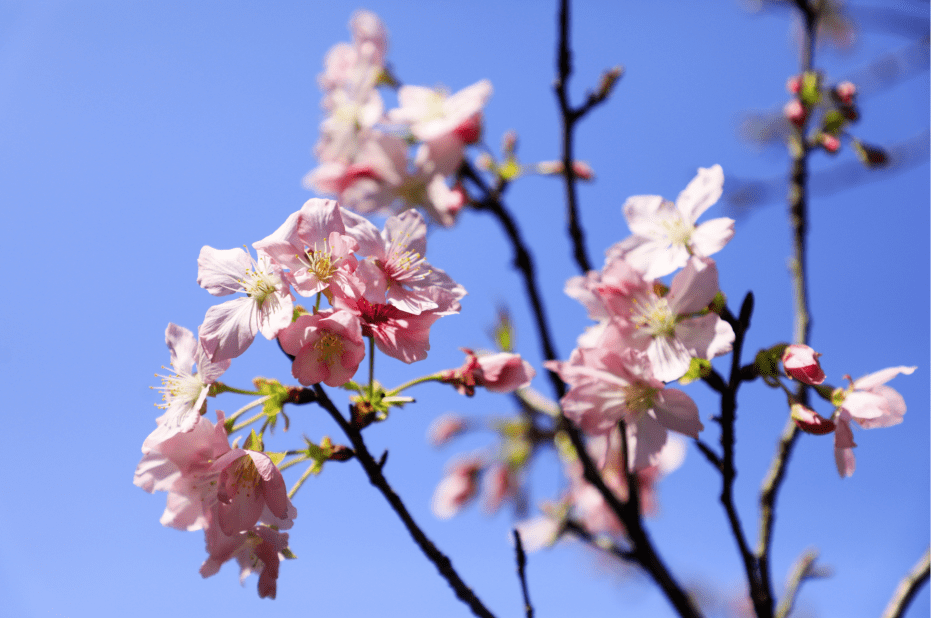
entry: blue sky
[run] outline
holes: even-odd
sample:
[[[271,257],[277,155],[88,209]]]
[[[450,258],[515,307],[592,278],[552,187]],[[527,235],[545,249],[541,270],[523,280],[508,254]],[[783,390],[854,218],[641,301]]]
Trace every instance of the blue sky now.
[[[468,616],[354,462],[330,465],[299,492],[291,546],[300,559],[282,565],[277,601],[258,600],[253,577],[241,588],[231,564],[206,581],[196,573],[204,557],[202,536],[159,526],[165,496],[144,494],[130,482],[143,438],[154,428],[156,372],[169,361],[162,334],[169,320],[194,330],[215,300],[195,284],[199,247],[233,248],[263,238],[312,195],[302,188],[321,116],[316,80],[327,48],[350,37],[346,25],[356,4],[313,2],[142,2],[38,0],[0,3],[0,185],[3,189],[2,245],[23,264],[12,270],[0,347],[8,468],[0,521],[7,532],[0,559],[0,588],[9,616],[154,616],[265,610],[356,616]],[[814,616],[876,615],[929,542],[928,166],[926,153],[913,165],[863,178],[855,187],[817,195],[811,205],[812,340],[833,383],[894,365],[917,365],[917,371],[892,382],[910,406],[903,425],[856,433],[858,469],[850,479],[837,479],[829,438],[803,436],[789,470],[776,527],[773,579],[778,589],[795,557],[814,546],[835,575],[804,586],[798,607]],[[749,13],[738,2],[700,3],[671,0],[654,3],[577,2],[572,28],[576,67],[571,89],[576,103],[604,69],[622,63],[627,71],[610,101],[581,123],[575,151],[595,168],[597,181],[581,187],[582,218],[592,259],[628,234],[620,208],[630,194],[676,196],[701,166],[723,165],[726,193],[745,180],[786,178],[789,160],[781,147],[759,149],[739,139],[738,127],[748,111],[778,111],[786,100],[785,79],[798,69],[789,12]],[[456,90],[487,77],[496,89],[486,109],[485,139],[495,149],[506,129],[519,133],[519,155],[527,162],[558,158],[559,133],[553,93],[555,7],[530,1],[411,4],[385,0],[365,5],[380,15],[390,31],[389,59],[401,81]],[[477,416],[511,413],[511,400],[482,393],[467,400],[438,385],[424,385],[417,402],[365,433],[373,450],[392,453],[385,471],[414,514],[483,600],[500,616],[519,615],[521,602],[508,535],[514,520],[508,511],[489,518],[473,507],[451,521],[435,520],[428,501],[447,461],[456,453],[492,445],[492,436],[475,436],[436,451],[423,439],[432,418],[449,410]],[[467,212],[455,229],[432,232],[427,257],[470,290],[461,315],[442,319],[432,331],[430,357],[419,366],[380,361],[378,378],[389,385],[461,363],[460,347],[490,347],[487,331],[499,304],[508,304],[517,323],[519,351],[539,366],[539,352],[508,246],[493,219]],[[692,447],[683,466],[660,486],[661,514],[649,522],[651,534],[676,576],[722,602],[742,588],[741,566],[717,499],[720,479]],[[788,222],[777,183],[774,200],[738,216],[735,238],[716,258],[732,307],[751,289],[758,302],[745,354],[791,337]],[[671,615],[667,603],[635,573],[612,567],[577,545],[567,543],[529,557],[529,588],[539,616]],[[566,358],[587,321],[583,308],[561,292],[564,281],[576,273],[563,229],[562,186],[556,179],[528,178],[513,185],[506,198],[535,254],[560,353]],[[784,401],[756,383],[740,391],[737,503],[752,542],[756,542],[756,496],[786,414]],[[896,144],[927,132],[929,91],[926,70],[864,96],[855,133],[868,143]],[[909,36],[865,24],[851,50],[819,49],[816,62],[835,81],[908,44]],[[275,346],[261,338],[223,379],[244,386],[257,374],[289,381],[289,367]],[[291,431],[273,436],[281,448],[339,432],[319,410],[294,410]],[[533,500],[555,497],[563,478],[552,458],[542,457],[533,476]],[[834,159],[817,153],[811,163],[816,176],[854,158],[847,148]],[[687,387],[707,419],[717,404],[702,384]],[[927,24],[927,4],[904,1],[899,9]],[[908,615],[928,615],[930,595],[925,587]],[[247,403],[227,395],[216,403],[227,412]],[[724,200],[705,216],[733,215]],[[855,17],[875,5],[857,2]],[[710,422],[705,441],[718,441]]]

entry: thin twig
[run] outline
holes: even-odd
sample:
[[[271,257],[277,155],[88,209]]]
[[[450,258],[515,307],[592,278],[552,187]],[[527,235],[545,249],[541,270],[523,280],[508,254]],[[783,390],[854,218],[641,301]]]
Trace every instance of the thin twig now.
[[[343,416],[329,398],[325,391],[318,384],[313,387],[317,403],[327,411],[352,443],[355,454],[367,475],[371,484],[379,490],[402,521],[416,543],[424,554],[436,567],[442,576],[454,590],[458,598],[469,607],[472,613],[483,618],[495,618],[492,614],[464,582],[454,568],[450,559],[438,549],[417,524],[398,495],[393,490],[363,440],[361,430],[353,427]]]
[[[579,523],[569,518],[565,523],[565,530],[589,545],[599,550],[607,553],[625,562],[636,562],[636,556],[632,550],[622,548],[610,540],[603,537],[597,537],[587,530]]]
[[[931,548],[928,548],[922,557],[902,580],[897,587],[881,618],[901,618],[911,601],[922,585],[928,582],[931,571]]]
[[[809,550],[799,557],[793,566],[788,580],[786,586],[786,590],[778,606],[775,614],[776,618],[787,618],[794,606],[801,584],[806,580],[814,578],[826,576],[826,573],[814,568],[814,563],[818,556],[817,552],[813,550]]]
[[[515,542],[515,547],[518,577],[521,585],[522,594],[524,602],[525,612],[526,618],[533,618],[534,614],[534,610],[530,601],[525,570],[527,561],[525,552],[523,548],[520,535],[517,529],[513,529],[513,535]]]
[[[791,266],[795,304],[795,322],[793,339],[794,343],[807,344],[810,338],[811,326],[807,279],[807,225],[808,159],[810,148],[806,139],[807,119],[794,132],[795,147],[791,149],[793,158],[791,167],[789,193],[788,197],[790,220],[793,232],[793,255]],[[775,457],[762,487],[760,501],[760,535],[756,555],[759,566],[762,588],[768,600],[767,616],[771,616],[773,611],[773,597],[769,559],[776,508],[775,504],[792,451],[799,434],[796,425],[789,419],[780,440]],[[813,71],[815,42],[819,16],[818,8],[808,0],[795,0],[804,20],[804,35],[800,65],[802,73]],[[797,401],[803,405],[808,403],[808,388],[800,384],[797,394]]]
[[[539,334],[543,355],[546,360],[556,360],[558,356],[553,343],[550,329],[538,287],[533,259],[527,249],[516,223],[500,200],[501,187],[492,190],[467,162],[460,167],[460,175],[474,182],[484,194],[481,200],[472,200],[472,206],[478,210],[490,212],[501,224],[514,249],[514,265],[521,273]],[[548,374],[558,399],[565,395],[565,385],[555,372],[549,370]]]
[[[558,76],[555,85],[562,123],[562,146],[563,176],[565,183],[568,228],[573,247],[573,256],[583,275],[592,269],[585,246],[584,232],[579,222],[573,148],[573,136],[575,123],[579,116],[570,106],[568,95],[568,81],[572,71],[571,51],[569,41],[569,0],[561,0],[559,11],[559,27],[557,60]]]

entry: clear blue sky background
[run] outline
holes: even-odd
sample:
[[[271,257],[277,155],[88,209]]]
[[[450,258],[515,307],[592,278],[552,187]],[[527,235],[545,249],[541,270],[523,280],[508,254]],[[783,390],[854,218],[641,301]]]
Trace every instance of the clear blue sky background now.
[[[240,589],[232,564],[205,582],[196,572],[204,558],[202,535],[160,527],[164,496],[143,493],[130,482],[143,438],[154,428],[156,372],[169,361],[162,334],[169,320],[195,330],[214,299],[195,285],[199,247],[233,248],[265,237],[310,196],[299,181],[315,164],[311,152],[321,115],[316,80],[327,48],[350,37],[346,25],[356,5],[339,2],[7,1],[0,4],[0,176],[3,247],[12,260],[0,334],[0,382],[4,391],[5,496],[1,501],[0,614],[13,617],[178,616],[262,611],[296,615],[467,616],[354,462],[330,465],[302,489],[290,545],[300,559],[282,565],[277,601],[258,600],[253,577]],[[856,187],[816,196],[811,207],[813,341],[834,384],[892,365],[918,365],[916,374],[893,381],[910,406],[902,426],[857,433],[858,471],[842,482],[834,469],[830,438],[802,437],[781,497],[773,563],[777,589],[797,555],[814,546],[835,575],[803,587],[799,612],[825,617],[876,616],[929,541],[929,206],[927,158],[915,166],[876,175]],[[620,210],[627,196],[648,193],[674,198],[700,167],[722,164],[729,191],[741,180],[785,178],[788,164],[784,149],[755,150],[736,136],[746,111],[781,109],[786,78],[798,69],[788,10],[752,15],[735,2],[577,2],[573,26],[576,103],[604,68],[623,63],[628,69],[612,100],[580,125],[576,150],[599,174],[580,194],[590,253],[599,261],[603,250],[628,234]],[[487,109],[486,140],[496,149],[504,130],[517,130],[524,161],[557,158],[559,133],[552,89],[556,8],[550,3],[477,1],[450,3],[368,2],[390,29],[390,60],[403,82],[459,89],[487,77],[496,89]],[[491,445],[491,436],[477,436],[436,452],[423,439],[432,418],[441,413],[508,414],[510,399],[480,394],[470,401],[435,384],[416,392],[419,401],[366,433],[373,451],[391,450],[386,472],[416,517],[498,616],[520,616],[521,601],[508,534],[514,518],[506,512],[488,518],[474,507],[452,521],[439,522],[429,512],[430,496],[452,454]],[[497,303],[507,303],[518,322],[520,351],[537,364],[540,356],[508,245],[491,217],[466,212],[456,230],[433,232],[427,257],[470,290],[461,315],[443,319],[433,328],[431,355],[420,367],[380,361],[378,377],[389,384],[461,363],[460,346],[486,347]],[[685,465],[661,484],[661,515],[650,523],[650,531],[676,576],[720,602],[712,616],[742,587],[742,569],[717,499],[720,478],[691,446]],[[735,304],[752,288],[758,301],[746,353],[791,337],[788,222],[777,184],[774,200],[739,218],[734,239],[718,257],[722,287]],[[538,617],[670,615],[668,604],[638,576],[612,567],[575,544],[530,556],[529,584]],[[506,199],[532,245],[561,354],[567,357],[587,319],[581,306],[562,294],[563,282],[575,273],[563,230],[562,185],[555,179],[531,178],[514,184]],[[739,508],[752,543],[756,537],[756,495],[787,413],[782,400],[756,383],[741,391],[737,447]],[[928,73],[923,72],[862,98],[857,134],[868,142],[893,145],[927,130]],[[864,28],[850,51],[819,50],[817,60],[833,80],[845,78],[910,38],[881,28]],[[256,374],[289,381],[289,366],[275,346],[261,338],[223,379],[244,386]],[[294,409],[290,434],[277,433],[272,443],[283,448],[338,432],[319,409]],[[556,496],[562,478],[552,458],[543,457],[534,476],[534,500]],[[688,387],[707,420],[717,404],[702,383]],[[854,158],[849,148],[835,159],[814,155],[815,173]],[[927,3],[898,3],[927,25]],[[925,587],[909,615],[928,616],[929,596]],[[229,412],[247,402],[228,395],[216,403]],[[728,215],[722,203],[705,217]],[[704,440],[717,442],[712,422]]]

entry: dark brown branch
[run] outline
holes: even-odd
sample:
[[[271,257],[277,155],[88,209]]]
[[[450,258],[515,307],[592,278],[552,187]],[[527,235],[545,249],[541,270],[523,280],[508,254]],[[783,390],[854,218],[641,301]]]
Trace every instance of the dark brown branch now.
[[[568,89],[568,82],[572,72],[572,62],[570,44],[570,15],[569,0],[560,0],[558,23],[557,66],[558,76],[554,84],[558,102],[562,124],[562,150],[563,176],[565,181],[568,231],[573,244],[573,256],[583,275],[593,269],[586,250],[584,233],[579,220],[576,181],[575,161],[573,147],[575,124],[594,107],[605,100],[621,74],[621,68],[614,68],[605,73],[597,91],[589,92],[585,103],[580,108],[573,108],[569,100]]]
[[[453,566],[451,560],[437,548],[416,523],[400,498],[394,491],[382,473],[381,466],[374,459],[363,440],[361,431],[350,424],[339,411],[319,384],[312,387],[317,401],[331,416],[352,443],[355,454],[367,475],[371,484],[379,490],[402,521],[417,545],[454,590],[458,598],[469,607],[473,614],[485,618],[494,618],[494,616],[463,581]]]
[[[477,185],[484,195],[480,200],[474,200],[470,203],[477,210],[490,212],[501,224],[514,249],[514,264],[523,277],[525,289],[530,302],[540,339],[543,355],[546,360],[556,360],[558,356],[553,343],[551,333],[536,280],[534,263],[515,222],[500,200],[500,195],[503,185],[492,190],[468,163],[463,163],[459,172],[461,177],[468,179]],[[565,395],[565,385],[555,372],[549,370],[548,374],[558,399]]]
[[[513,536],[514,538],[518,577],[521,585],[522,594],[524,602],[525,612],[526,618],[533,618],[534,612],[531,602],[530,602],[525,570],[526,566],[526,555],[523,548],[520,535],[517,529],[513,529]]]
[[[931,571],[931,549],[929,549],[902,580],[897,587],[881,618],[901,618],[915,595],[921,587],[928,582]]]

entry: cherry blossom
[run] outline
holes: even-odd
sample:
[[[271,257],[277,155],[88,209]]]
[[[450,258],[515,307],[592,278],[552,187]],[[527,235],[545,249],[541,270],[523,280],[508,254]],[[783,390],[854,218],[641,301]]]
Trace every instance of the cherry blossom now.
[[[474,395],[475,387],[485,387],[489,392],[508,393],[528,386],[535,374],[534,368],[517,354],[503,352],[478,356],[468,349],[463,349],[467,356],[464,365],[458,369],[444,372],[443,382],[454,385],[460,393],[469,396]]]
[[[723,172],[719,164],[709,168],[699,168],[698,174],[679,195],[675,204],[658,196],[646,195],[634,196],[628,199],[623,208],[625,217],[633,235],[609,249],[609,258],[621,257],[643,273],[644,279],[654,279],[671,273],[676,269],[684,267],[691,255],[706,257],[718,252],[734,235],[734,220],[727,218],[714,219],[697,226],[695,222],[707,208],[714,204],[721,196],[724,182]]]
[[[899,374],[911,375],[917,367],[900,366],[884,369],[867,375],[851,382],[850,388],[835,393],[835,397],[841,400],[840,407],[834,418],[836,424],[835,437],[835,460],[840,477],[849,477],[855,470],[855,457],[852,450],[855,446],[851,426],[852,421],[864,429],[888,427],[901,423],[906,411],[906,403],[900,394],[884,384]]]
[[[157,376],[162,378],[162,385],[156,389],[162,391],[163,403],[156,406],[166,411],[157,420],[159,427],[157,437],[154,433],[144,444],[143,450],[156,441],[166,439],[174,433],[191,431],[204,411],[210,386],[230,367],[230,360],[213,361],[191,332],[186,328],[170,323],[166,329],[165,336],[170,352],[171,364],[174,374],[167,376]]]
[[[476,455],[456,459],[452,464],[447,467],[446,473],[436,489],[432,498],[431,507],[435,515],[442,519],[448,519],[455,515],[464,506],[476,496],[478,489],[478,477],[484,465],[483,457]]]
[[[206,533],[208,557],[201,567],[200,573],[205,578],[215,575],[225,561],[235,558],[240,566],[240,581],[242,584],[251,573],[259,574],[258,593],[260,598],[276,598],[277,582],[280,562],[288,545],[289,535],[274,528],[262,525],[257,525],[251,529],[227,536],[217,532],[215,527]]]
[[[340,386],[352,379],[366,353],[359,321],[353,314],[346,311],[329,311],[311,315],[303,315],[279,334],[279,341],[284,351],[294,357],[292,373],[299,382],[306,386],[323,382],[329,386]]]
[[[631,328],[629,337],[631,344],[646,351],[651,362],[653,375],[660,380],[668,382],[679,378],[687,372],[692,358],[710,359],[730,351],[734,338],[733,328],[715,313],[700,314],[712,301],[718,290],[718,277],[716,265],[710,258],[691,257],[683,270],[674,277],[668,294],[660,296],[649,281],[641,281],[638,272],[621,260],[608,261],[596,290],[611,313]]]
[[[493,91],[489,80],[482,80],[452,95],[439,90],[424,87],[404,85],[398,91],[399,108],[388,111],[388,121],[409,125],[411,132],[417,140],[427,142],[455,133],[465,144],[477,141],[480,131],[481,111]]]
[[[826,377],[817,358],[821,355],[808,346],[801,344],[792,344],[787,347],[782,356],[782,361],[787,375],[806,384],[813,385],[821,385]]]
[[[201,250],[198,260],[198,284],[216,297],[242,292],[247,295],[210,308],[198,332],[203,346],[215,362],[231,359],[240,356],[250,345],[259,330],[269,340],[274,339],[280,330],[290,324],[293,308],[290,287],[283,277],[280,268],[263,254],[256,261],[242,249],[218,250],[205,245]]]
[[[358,248],[356,242],[347,234],[339,206],[335,201],[313,198],[304,203],[300,210],[292,214],[274,233],[252,245],[255,249],[283,267],[287,268],[295,290],[304,297],[322,293],[329,298],[335,295],[356,296],[361,293],[361,284],[354,275],[357,261],[353,253]]]
[[[228,536],[253,528],[260,519],[281,528],[289,528],[297,514],[287,495],[286,487],[280,471],[266,454],[251,450],[235,448],[225,453],[212,463],[210,471],[217,474],[216,485],[217,524],[224,534]]]

